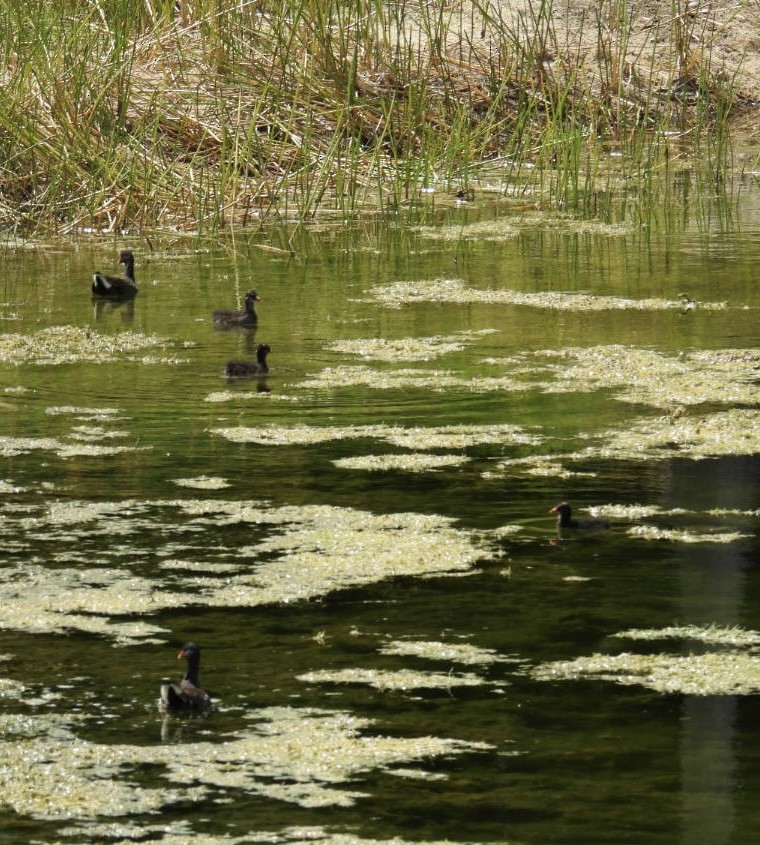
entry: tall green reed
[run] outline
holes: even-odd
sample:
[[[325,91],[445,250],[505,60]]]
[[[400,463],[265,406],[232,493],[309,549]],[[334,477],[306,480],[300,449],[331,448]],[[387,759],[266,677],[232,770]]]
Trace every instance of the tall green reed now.
[[[559,36],[551,2],[541,0],[510,16],[509,7],[489,0],[447,4],[407,0],[191,0],[77,0],[67,4],[6,0],[0,34],[4,84],[0,87],[1,225],[25,231],[180,227],[201,232],[257,223],[271,213],[307,219],[325,207],[350,212],[361,206],[395,208],[426,201],[430,190],[470,188],[481,171],[498,169],[508,187],[541,193],[543,203],[593,213],[610,144],[628,169],[619,181],[648,178],[663,165],[659,137],[675,128],[707,141],[716,172],[729,156],[728,121],[735,85],[712,68],[709,31],[687,15],[686,0],[673,0],[666,30],[675,60],[666,83],[656,74],[654,54],[632,46],[633,17],[627,0],[600,0],[596,17],[583,25],[596,28],[595,63],[589,61],[587,32]]]

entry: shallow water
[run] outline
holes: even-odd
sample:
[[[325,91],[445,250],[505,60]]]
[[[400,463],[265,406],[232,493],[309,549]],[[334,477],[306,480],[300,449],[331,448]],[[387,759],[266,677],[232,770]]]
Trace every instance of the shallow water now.
[[[293,257],[259,249],[255,241],[150,245],[138,238],[4,253],[0,322],[0,543],[1,831],[6,842],[293,842],[750,843],[758,830],[760,657],[752,635],[725,643],[725,629],[760,629],[758,338],[760,219],[757,191],[742,184],[729,213],[709,205],[641,227],[574,222],[477,204],[431,212],[419,222],[375,221],[269,233],[279,247],[292,235]],[[181,673],[176,648],[191,637],[203,645],[202,679],[217,704],[209,719],[165,719],[155,707],[160,679]],[[88,293],[92,268],[110,271],[121,247],[135,249],[140,293],[132,305],[96,310]],[[237,305],[250,286],[262,295],[256,332],[216,331],[209,322],[212,309]],[[547,509],[562,499],[610,519],[609,530],[558,534]],[[226,382],[221,370],[228,357],[251,357],[259,341],[274,347],[264,381]],[[622,654],[651,656],[643,668]]]

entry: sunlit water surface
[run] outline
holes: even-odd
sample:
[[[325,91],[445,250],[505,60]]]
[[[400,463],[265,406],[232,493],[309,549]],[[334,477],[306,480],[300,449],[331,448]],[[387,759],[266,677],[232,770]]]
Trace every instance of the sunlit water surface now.
[[[296,231],[292,257],[257,248],[260,238],[162,247],[134,238],[2,254],[0,385],[0,698],[0,839],[4,842],[290,842],[751,843],[760,829],[757,637],[760,621],[758,408],[760,219],[757,194],[746,184],[730,214],[709,211],[642,227],[550,220],[470,205],[430,214],[418,224],[376,220]],[[203,645],[202,681],[216,702],[209,719],[167,719],[155,708],[160,680],[183,671],[175,652],[189,638]],[[96,310],[88,292],[92,269],[112,270],[123,247],[135,250],[140,293],[132,305]],[[214,331],[211,310],[238,305],[249,286],[261,294],[257,331]],[[273,346],[267,380],[227,382],[221,369],[230,357],[251,358],[260,341]],[[609,530],[558,533],[548,509],[566,498],[581,517],[598,506]],[[665,680],[650,667],[630,668],[636,654],[660,659]],[[738,644],[711,636],[742,628]],[[715,659],[682,671],[689,656]],[[647,630],[654,640],[617,635]]]

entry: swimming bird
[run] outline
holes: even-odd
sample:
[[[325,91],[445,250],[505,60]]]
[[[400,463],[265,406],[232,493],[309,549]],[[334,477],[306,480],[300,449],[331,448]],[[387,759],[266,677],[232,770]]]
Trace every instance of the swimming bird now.
[[[246,293],[244,301],[244,310],[241,312],[233,310],[227,310],[223,309],[214,311],[212,315],[212,321],[215,326],[220,327],[252,327],[257,324],[258,318],[254,306],[257,301],[261,301],[260,297],[255,290],[251,290]]]
[[[177,655],[177,659],[185,659],[187,663],[187,668],[184,676],[178,684],[166,681],[161,684],[159,705],[162,710],[172,712],[191,712],[204,713],[209,711],[212,707],[211,700],[207,692],[199,686],[199,668],[201,652],[200,648],[195,642],[189,642],[184,644]]]
[[[97,271],[93,274],[92,293],[96,296],[122,300],[132,298],[139,292],[135,282],[134,269],[134,256],[131,251],[125,250],[120,253],[119,263],[124,265],[125,269],[123,275],[117,277],[109,276]]]
[[[228,361],[225,368],[225,373],[227,377],[235,378],[248,377],[262,377],[267,375],[269,370],[267,362],[267,355],[273,351],[268,344],[259,344],[256,349],[256,362],[252,362],[237,360]]]
[[[557,514],[557,525],[558,529],[566,528],[586,530],[600,529],[609,527],[608,521],[599,519],[588,519],[578,520],[572,518],[572,509],[568,502],[561,502],[550,509],[548,513]]]

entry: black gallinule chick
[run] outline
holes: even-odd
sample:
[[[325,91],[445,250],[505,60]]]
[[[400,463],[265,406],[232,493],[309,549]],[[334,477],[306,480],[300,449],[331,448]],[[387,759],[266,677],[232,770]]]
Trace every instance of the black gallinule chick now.
[[[255,290],[251,290],[246,293],[244,301],[244,309],[242,312],[231,310],[217,310],[213,312],[212,317],[213,324],[218,327],[251,327],[256,326],[258,320],[254,305],[258,301],[262,300]]]
[[[123,300],[133,298],[139,292],[135,282],[134,271],[134,254],[130,251],[121,251],[119,263],[124,265],[124,272],[122,276],[115,277],[106,275],[98,271],[93,274],[92,293],[96,296]]]
[[[171,712],[195,712],[202,713],[211,710],[211,700],[208,694],[199,686],[199,668],[201,651],[199,646],[193,642],[187,642],[180,650],[177,655],[178,659],[185,659],[187,663],[187,668],[184,676],[179,683],[163,682],[160,691],[160,703],[161,709]]]
[[[557,525],[558,529],[567,528],[585,530],[590,530],[608,528],[609,524],[606,520],[596,519],[588,519],[578,520],[572,518],[572,507],[566,502],[562,502],[550,509],[549,513],[557,514]]]
[[[228,361],[225,368],[225,373],[227,377],[233,378],[254,377],[267,375],[269,370],[267,362],[267,355],[273,351],[268,344],[259,344],[256,349],[256,362],[252,362],[237,360]]]

